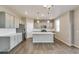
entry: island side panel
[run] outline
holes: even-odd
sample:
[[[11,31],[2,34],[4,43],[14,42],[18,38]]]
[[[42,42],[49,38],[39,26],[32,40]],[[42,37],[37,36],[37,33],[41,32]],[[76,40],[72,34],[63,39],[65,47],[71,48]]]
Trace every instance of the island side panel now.
[[[53,34],[33,34],[33,43],[53,43],[54,41],[54,39]]]
[[[0,37],[0,52],[7,52],[9,50],[10,46],[10,37]]]

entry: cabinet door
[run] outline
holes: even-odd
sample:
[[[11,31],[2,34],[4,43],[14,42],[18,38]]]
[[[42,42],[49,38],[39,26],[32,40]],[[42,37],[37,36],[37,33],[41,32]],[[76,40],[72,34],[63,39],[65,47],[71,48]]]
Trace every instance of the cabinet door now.
[[[19,44],[22,40],[22,34],[18,34],[18,42]]]
[[[17,42],[19,45],[20,40],[19,35],[17,35]]]
[[[19,18],[15,17],[15,28],[19,28]]]
[[[19,18],[17,18],[17,28],[19,28]]]
[[[14,20],[14,16],[10,15],[11,14],[6,14],[6,22],[5,26],[8,28],[14,28],[14,23],[15,25]]]
[[[15,39],[16,43],[14,44],[18,45],[21,41],[20,35],[18,33],[15,37],[16,41]]]
[[[14,28],[14,19],[12,15],[10,15],[10,22],[11,28]]]
[[[10,49],[14,48],[15,46],[15,36],[11,36],[10,39]]]
[[[18,22],[16,21],[15,20],[15,19],[13,15],[7,14],[6,15],[6,25],[5,23],[6,28],[17,28],[15,26],[15,22]]]
[[[20,35],[18,33],[18,43],[20,43]]]
[[[22,34],[20,34],[20,43],[22,40]]]
[[[5,26],[6,28],[10,28],[10,15],[9,14],[5,14]]]
[[[16,34],[15,39],[15,46],[19,45],[18,44],[18,36]]]

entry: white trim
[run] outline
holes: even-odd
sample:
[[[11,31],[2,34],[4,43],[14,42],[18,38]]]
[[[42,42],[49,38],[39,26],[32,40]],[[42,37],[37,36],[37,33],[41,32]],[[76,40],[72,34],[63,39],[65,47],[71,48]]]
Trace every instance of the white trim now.
[[[79,45],[75,45],[75,44],[72,46],[79,48]]]
[[[66,41],[60,40],[63,38],[58,38],[56,35],[55,38],[64,43],[69,46],[73,46],[72,45],[71,43],[64,42]]]

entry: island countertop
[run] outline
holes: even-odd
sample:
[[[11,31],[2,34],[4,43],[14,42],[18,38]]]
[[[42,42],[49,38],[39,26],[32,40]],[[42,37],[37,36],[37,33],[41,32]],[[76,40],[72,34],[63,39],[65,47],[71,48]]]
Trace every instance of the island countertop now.
[[[50,32],[32,32],[32,34],[54,34],[56,33]]]
[[[23,34],[21,33],[3,33],[1,34],[0,32],[0,37],[8,37],[20,34]]]

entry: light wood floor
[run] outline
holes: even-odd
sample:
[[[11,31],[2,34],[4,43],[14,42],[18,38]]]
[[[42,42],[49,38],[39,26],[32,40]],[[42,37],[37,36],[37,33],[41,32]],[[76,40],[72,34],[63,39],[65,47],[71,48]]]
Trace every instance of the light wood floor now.
[[[9,53],[12,54],[78,54],[79,52],[79,48],[71,47],[68,46],[61,42],[57,40],[55,40],[55,43],[51,44],[48,43],[44,44],[45,43],[40,44],[36,44],[32,43],[32,39],[27,39],[27,40],[23,42]]]

